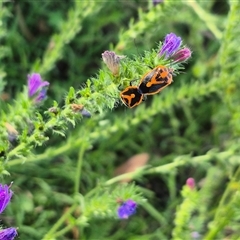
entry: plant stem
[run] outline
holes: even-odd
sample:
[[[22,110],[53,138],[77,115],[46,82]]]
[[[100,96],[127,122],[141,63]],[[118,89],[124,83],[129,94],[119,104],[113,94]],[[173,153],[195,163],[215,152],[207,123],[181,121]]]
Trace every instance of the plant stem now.
[[[76,208],[78,204],[74,204],[67,212],[62,215],[62,216],[49,231],[44,237],[43,240],[47,240],[54,236],[54,237],[59,236],[61,236],[61,234],[65,233],[70,230],[73,226],[74,225],[70,224],[57,233],[55,233],[56,231],[63,223]],[[82,143],[80,147],[78,160],[76,172],[76,178],[74,191],[74,195],[78,194],[80,186],[81,171],[83,159],[83,156],[86,148],[86,144],[84,143]],[[67,146],[63,146],[62,148],[66,147]]]
[[[211,151],[206,154],[201,156],[191,157],[187,155],[185,156],[180,156],[173,160],[173,162],[171,163],[149,169],[145,172],[146,174],[159,173],[167,173],[173,169],[184,165],[188,163],[191,164],[198,164],[204,162],[210,161],[217,158],[218,159],[224,159],[233,156],[234,152],[230,150],[228,151],[226,151],[218,153],[215,152],[215,153]]]
[[[68,225],[59,231],[54,234],[55,238],[62,236],[69,231],[75,226],[77,225],[75,224],[69,223],[69,225]]]
[[[106,186],[107,186],[115,183],[125,179],[133,179],[144,174],[144,167],[142,168],[140,168],[133,172],[126,173],[115,177],[111,179],[110,179],[103,184]]]
[[[40,161],[44,159],[50,159],[54,157],[55,156],[60,155],[67,152],[68,151],[77,147],[82,144],[84,140],[82,139],[80,139],[76,141],[76,139],[72,138],[73,139],[69,139],[68,143],[60,147],[56,148],[51,148],[42,154],[37,155],[27,159],[27,163],[32,162]],[[11,166],[22,164],[24,163],[24,160],[22,159],[13,159],[15,160],[10,160],[7,164],[8,167]]]
[[[207,240],[216,239],[216,235],[226,226],[231,219],[234,212],[233,212],[231,207],[232,203],[233,200],[234,202],[234,197],[232,193],[233,188],[232,187],[232,183],[233,183],[240,180],[240,168],[239,166],[235,173],[230,182],[229,182],[227,187],[223,194],[216,211],[213,222],[211,225],[212,226],[213,226],[209,231],[204,238],[205,239]],[[226,201],[227,199],[231,199],[230,200],[227,204]]]
[[[147,202],[145,202],[142,204],[141,205],[151,216],[157,220],[161,227],[167,226],[167,224],[168,224],[166,220],[152,205]]]
[[[75,204],[73,205],[72,206],[72,207],[67,210],[61,217],[45,235],[43,238],[43,240],[48,240],[52,238],[53,238],[53,236],[56,231],[64,222],[75,209],[78,206]]]
[[[215,18],[214,18],[203,9],[201,7],[195,0],[187,0],[189,1],[184,1],[182,2],[186,4],[191,7],[199,17],[206,25],[211,31],[217,39],[221,39],[222,38],[222,34],[221,32],[214,23]]]
[[[74,189],[74,193],[75,195],[79,193],[80,189],[81,172],[82,168],[83,158],[84,153],[86,149],[86,144],[83,143],[80,147],[79,153],[78,155],[78,159],[76,171],[75,185]]]

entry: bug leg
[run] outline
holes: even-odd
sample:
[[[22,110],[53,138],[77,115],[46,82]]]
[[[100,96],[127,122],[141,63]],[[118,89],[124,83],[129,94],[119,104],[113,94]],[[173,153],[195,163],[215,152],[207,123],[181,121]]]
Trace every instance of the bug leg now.
[[[137,85],[136,81],[140,81],[137,79],[132,80],[130,82],[130,86],[136,86]]]
[[[143,101],[147,100],[147,96],[145,95],[143,95],[143,97],[142,101]]]
[[[122,87],[120,83],[117,87],[118,90],[121,91],[122,91]]]
[[[146,66],[149,67],[152,71],[153,69],[153,67],[149,65]]]
[[[131,86],[135,85],[133,83],[137,80],[135,79],[136,80],[131,80],[130,82],[130,86]]]

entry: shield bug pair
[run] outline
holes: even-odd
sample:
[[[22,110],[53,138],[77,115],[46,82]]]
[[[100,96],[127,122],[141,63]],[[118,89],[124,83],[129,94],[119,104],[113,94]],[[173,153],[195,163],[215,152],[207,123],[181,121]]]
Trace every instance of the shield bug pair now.
[[[143,101],[144,95],[153,95],[159,92],[172,83],[172,75],[173,71],[167,67],[162,65],[160,65],[148,72],[141,78],[140,83],[138,86],[130,86],[128,87],[120,93],[120,96],[123,102],[127,107],[132,108],[138,105]]]

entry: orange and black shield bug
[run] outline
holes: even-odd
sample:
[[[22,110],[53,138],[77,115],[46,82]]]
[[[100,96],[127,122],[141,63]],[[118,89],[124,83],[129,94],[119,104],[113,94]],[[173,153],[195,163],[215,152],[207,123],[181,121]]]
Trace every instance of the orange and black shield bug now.
[[[127,107],[132,108],[138,105],[142,102],[143,98],[143,95],[137,86],[130,86],[128,87],[120,93],[120,96],[123,102]]]
[[[130,86],[128,87],[120,93],[121,98],[123,102],[127,107],[132,108],[138,105],[142,102],[144,96],[147,95],[152,95],[158,93],[173,82],[172,78],[173,70],[165,66],[160,65],[145,74],[141,79],[140,84],[137,86]]]
[[[151,95],[155,94],[159,92],[172,83],[172,70],[165,66],[160,65],[160,66],[155,67],[154,69],[145,74],[142,78],[140,83],[138,87],[141,93],[145,95]]]

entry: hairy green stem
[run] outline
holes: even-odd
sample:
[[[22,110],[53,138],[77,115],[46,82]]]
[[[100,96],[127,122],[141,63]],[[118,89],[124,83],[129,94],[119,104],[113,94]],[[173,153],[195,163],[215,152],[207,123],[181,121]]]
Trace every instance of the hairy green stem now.
[[[67,152],[77,147],[83,143],[84,141],[84,139],[78,139],[76,142],[76,139],[72,138],[70,139],[69,139],[68,143],[60,147],[54,148],[49,148],[45,153],[37,155],[38,156],[29,157],[27,160],[27,164],[29,161],[29,163],[43,160],[44,159],[51,159],[55,156],[57,156]],[[8,167],[11,166],[22,164],[25,162],[21,159],[14,159],[10,161],[7,164]]]
[[[74,225],[70,224],[64,228],[60,231],[56,233],[55,233],[58,228],[59,228],[72,212],[76,209],[77,205],[78,204],[74,204],[67,212],[63,214],[61,218],[56,222],[49,232],[45,235],[44,240],[46,240],[53,236],[55,237],[60,236],[65,233],[69,231]],[[75,195],[78,194],[80,186],[81,171],[83,160],[83,156],[86,148],[86,144],[83,143],[80,147],[78,158],[78,161],[76,171],[75,185],[74,189],[74,193]]]
[[[75,184],[74,190],[74,194],[78,194],[80,190],[81,173],[83,161],[83,156],[86,148],[85,144],[82,144],[80,147],[79,153],[78,155],[78,159],[76,171]]]
[[[152,205],[147,202],[145,202],[142,204],[141,205],[151,216],[157,220],[161,227],[167,226],[167,223],[168,225],[166,218],[165,220],[164,216],[161,215],[158,210],[155,209]]]
[[[72,212],[76,209],[77,205],[78,204],[74,204],[67,212],[63,214],[61,218],[56,222],[49,232],[45,235],[44,240],[46,240],[53,236],[55,237],[60,236],[61,236],[61,234],[65,233],[70,230],[73,226],[71,224],[64,228],[60,231],[57,233],[55,233],[58,228],[59,228]],[[86,148],[86,144],[83,143],[80,148],[79,153],[78,161],[76,171],[76,178],[75,182],[74,193],[75,195],[78,194],[80,186],[81,170],[83,160],[83,156]]]
[[[104,3],[99,4],[97,1],[81,1],[75,0],[75,4],[74,8],[68,10],[68,20],[64,21],[61,28],[61,32],[57,34],[54,34],[49,43],[49,45],[44,54],[41,65],[38,59],[33,65],[33,72],[38,72],[42,74],[45,74],[53,68],[57,60],[58,60],[62,57],[64,48],[76,35],[82,28],[82,24],[83,20],[92,14],[96,14],[96,12],[100,10],[104,5]]]
[[[53,238],[54,234],[58,228],[62,227],[61,226],[66,220],[73,211],[74,213],[74,211],[77,206],[75,203],[74,205],[70,206],[72,207],[68,209],[61,217],[45,235],[43,238],[43,240],[48,240],[52,238]]]
[[[209,152],[205,155],[193,157],[187,156],[180,156],[175,159],[171,163],[156,167],[150,169],[145,172],[146,174],[159,173],[166,173],[178,167],[182,166],[186,164],[200,164],[205,161],[206,162],[217,158],[218,159],[224,159],[229,157],[233,155],[233,151],[229,151],[231,150],[223,152],[217,153]]]
[[[126,173],[115,177],[110,179],[103,184],[103,185],[108,186],[121,181],[127,178],[128,179],[135,179],[140,176],[146,175],[147,174],[164,173],[168,173],[177,168],[186,164],[200,164],[204,162],[210,161],[214,159],[219,159],[223,160],[233,156],[234,151],[230,150],[229,151],[219,152],[221,153],[216,153],[212,151],[210,151],[205,155],[193,157],[191,157],[188,155],[184,156],[180,156],[174,159],[172,163],[167,164],[160,166],[147,169],[145,167],[137,169],[135,172]],[[103,186],[101,185],[93,189],[89,192],[87,194],[85,197],[89,197],[95,193],[99,187]]]
[[[69,232],[72,228],[76,226],[76,224],[70,223],[68,225],[59,231],[54,234],[55,239],[56,238],[62,236],[64,236],[65,233]]]
[[[206,240],[212,240],[216,239],[217,235],[228,223],[231,219],[233,215],[233,211],[231,206],[234,199],[233,193],[232,184],[237,181],[238,183],[240,180],[240,168],[239,166],[224,192],[217,208],[217,210],[214,217],[213,223],[211,223],[212,228],[209,231],[204,238]],[[229,203],[226,199],[230,199]]]
[[[217,39],[221,39],[222,37],[222,33],[217,27],[214,23],[215,18],[202,9],[200,5],[194,0],[183,0],[183,3],[191,7],[196,13],[199,17],[206,25],[214,35]]]
[[[159,113],[164,111],[174,104],[181,103],[182,99],[185,101],[191,101],[198,96],[198,97],[208,95],[219,90],[219,82],[217,78],[216,78],[206,83],[197,83],[190,85],[185,89],[180,90],[182,91],[173,91],[168,93],[165,98],[154,98],[152,106],[147,109],[141,106],[138,107],[137,112],[138,116],[136,118],[131,115],[124,118],[124,125],[121,118],[121,126],[125,126],[125,128],[136,125],[139,121],[143,121]],[[34,157],[30,156],[28,157],[27,162],[32,162],[39,161],[45,159],[50,159],[56,156],[67,152],[77,147],[86,140],[82,139],[76,141],[74,137],[71,137],[66,145],[59,148],[51,148],[44,153]],[[98,140],[98,139],[103,137],[102,132],[102,126],[98,126],[88,135],[89,139],[89,143],[92,144]],[[116,133],[116,124],[117,126],[120,118],[116,118],[114,123],[110,124],[107,128],[104,125],[104,138],[109,138],[110,135]],[[7,163],[7,166],[12,166],[22,164],[24,161],[21,159],[13,159]],[[201,89],[201,92],[198,90]]]

